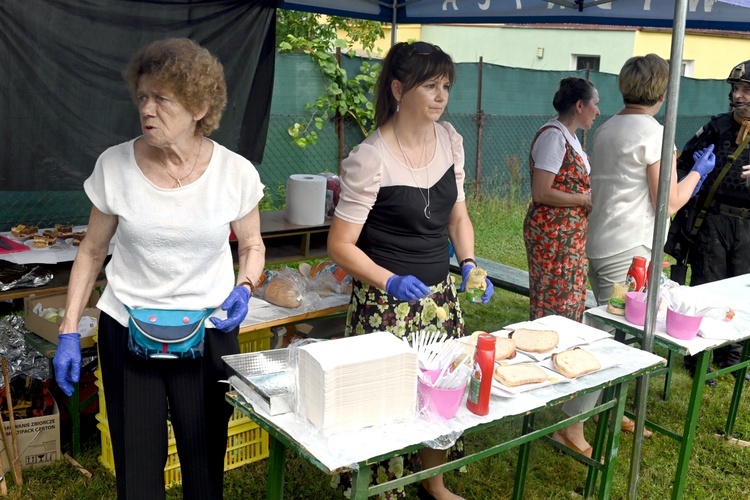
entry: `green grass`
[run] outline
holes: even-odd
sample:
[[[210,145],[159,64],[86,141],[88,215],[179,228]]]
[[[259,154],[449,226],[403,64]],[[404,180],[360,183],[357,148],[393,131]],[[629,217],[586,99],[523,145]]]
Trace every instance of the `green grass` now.
[[[723,430],[734,378],[726,376],[719,379],[717,389],[705,389],[684,498],[716,499],[747,498],[746,471],[750,469],[750,448],[731,447],[713,436]],[[93,418],[86,418],[84,449],[78,461],[94,475],[90,480],[65,461],[37,469],[24,469],[24,487],[16,487],[8,473],[9,499],[112,499],[115,494],[114,477],[99,462],[99,438]],[[469,206],[476,232],[476,252],[479,256],[525,269],[526,261],[521,231],[526,206],[495,200],[471,200]],[[587,470],[573,459],[553,451],[551,446],[538,442],[532,446],[529,472],[526,483],[526,499],[556,499],[571,498],[571,492],[581,493]],[[468,499],[508,499],[512,493],[517,452],[513,450],[471,465],[465,473],[451,472],[445,475],[445,481],[452,490]],[[661,499],[670,497],[679,448],[677,442],[660,435],[655,435],[643,445],[638,491],[638,499]],[[670,398],[667,402],[661,400],[663,377],[653,377],[650,382],[648,416],[676,433],[682,431],[691,381],[677,356]],[[528,299],[499,289],[489,306],[466,306],[467,330],[493,330],[528,317]],[[330,478],[290,451],[286,469],[285,499],[340,499],[329,486]],[[265,497],[266,461],[260,461],[225,473],[225,499],[257,499]],[[620,444],[612,498],[627,498],[633,435],[623,435]],[[468,451],[512,436],[521,426],[517,422],[466,437]],[[750,419],[747,389],[742,400],[734,437],[750,440]],[[557,421],[559,410],[551,409],[537,417],[540,423]],[[182,489],[178,486],[168,491],[168,499],[181,499]],[[594,426],[590,421],[585,429],[591,439]],[[414,487],[406,488],[414,499]],[[667,352],[657,351],[663,357]]]

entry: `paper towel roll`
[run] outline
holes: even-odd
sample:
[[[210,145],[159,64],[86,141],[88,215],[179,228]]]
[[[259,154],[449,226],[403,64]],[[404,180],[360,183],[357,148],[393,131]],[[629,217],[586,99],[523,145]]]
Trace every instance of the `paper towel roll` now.
[[[285,218],[289,223],[299,225],[319,225],[324,222],[327,181],[325,176],[304,174],[292,174],[287,181],[286,190],[286,205]]]

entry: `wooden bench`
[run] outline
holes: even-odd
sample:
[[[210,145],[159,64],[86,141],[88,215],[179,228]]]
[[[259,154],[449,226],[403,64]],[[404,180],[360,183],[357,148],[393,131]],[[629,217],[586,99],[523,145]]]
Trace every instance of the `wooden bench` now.
[[[488,277],[495,287],[510,291],[525,296],[529,297],[529,272],[496,262],[477,257],[475,259],[479,267],[487,271]],[[591,290],[587,290],[587,294],[585,307],[589,309],[597,306],[597,302],[593,293]],[[455,256],[451,258],[451,271],[460,275],[461,271]]]

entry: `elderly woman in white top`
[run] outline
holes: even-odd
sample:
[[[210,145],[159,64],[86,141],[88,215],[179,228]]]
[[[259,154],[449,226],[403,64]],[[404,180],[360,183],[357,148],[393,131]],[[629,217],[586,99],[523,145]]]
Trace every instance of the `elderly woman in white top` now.
[[[265,265],[258,207],[264,189],[252,163],[205,137],[217,129],[227,99],[222,64],[205,49],[188,39],[170,39],[152,43],[133,57],[124,75],[139,111],[143,135],[105,150],[83,188],[93,204],[86,238],[82,242],[71,272],[66,315],[59,331],[59,345],[54,360],[56,378],[63,391],[70,395],[81,371],[78,322],[105,259],[110,242],[116,235],[113,255],[106,267],[107,285],[97,306],[101,311],[98,338],[99,356],[116,474],[118,498],[165,498],[164,467],[168,450],[167,417],[171,421],[180,455],[184,499],[222,499],[224,459],[231,406],[224,401],[226,372],[220,356],[239,353],[238,328],[245,315],[252,290]],[[165,330],[182,333],[181,323],[206,326],[203,341],[179,353],[165,343],[159,353],[147,350],[133,325],[150,330],[174,314],[178,325],[165,325]],[[238,238],[239,278],[235,281],[234,263],[229,243],[230,229]],[[145,324],[136,323],[130,315],[147,308],[150,312]]]

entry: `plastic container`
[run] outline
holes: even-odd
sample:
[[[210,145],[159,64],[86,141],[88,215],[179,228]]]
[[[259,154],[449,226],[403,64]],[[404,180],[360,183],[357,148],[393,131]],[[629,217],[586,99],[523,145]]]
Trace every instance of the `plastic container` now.
[[[629,291],[641,291],[644,289],[646,281],[646,259],[643,257],[635,256],[627,273],[626,280]]]
[[[692,316],[679,313],[668,307],[666,317],[666,330],[669,335],[676,338],[684,340],[691,340],[697,335],[703,318],[703,316]]]
[[[626,293],[625,310],[625,319],[634,325],[643,326],[645,322],[646,306],[646,292],[640,292],[632,291]]]
[[[462,401],[466,386],[465,384],[459,388],[453,389],[443,389],[432,386],[426,383],[420,378],[418,381],[418,394],[420,403],[420,407],[426,407],[430,413],[438,415],[445,419],[450,419],[455,415]],[[439,376],[440,370],[429,370],[424,372],[430,379],[433,383]]]
[[[495,337],[486,333],[478,335],[477,342],[477,347],[475,352],[474,363],[472,374],[469,380],[469,394],[467,400],[467,408],[474,413],[478,415],[487,415],[489,412],[489,402],[495,362],[495,345],[496,341]]]

